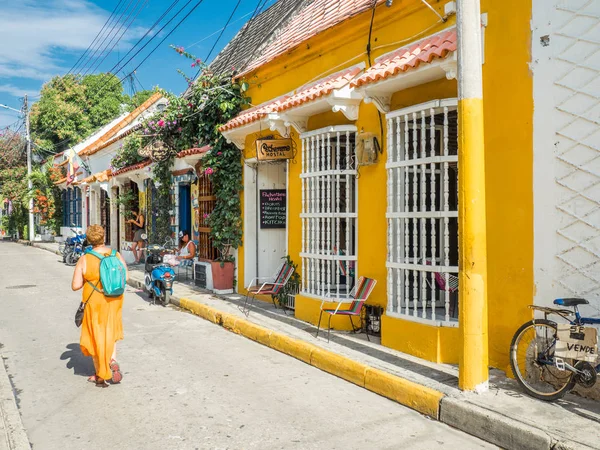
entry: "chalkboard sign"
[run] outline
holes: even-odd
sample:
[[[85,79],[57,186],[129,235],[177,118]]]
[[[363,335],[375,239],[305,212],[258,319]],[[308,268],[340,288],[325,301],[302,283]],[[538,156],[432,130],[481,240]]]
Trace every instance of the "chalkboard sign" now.
[[[278,229],[286,227],[286,189],[278,189],[276,190],[260,190],[260,229]]]

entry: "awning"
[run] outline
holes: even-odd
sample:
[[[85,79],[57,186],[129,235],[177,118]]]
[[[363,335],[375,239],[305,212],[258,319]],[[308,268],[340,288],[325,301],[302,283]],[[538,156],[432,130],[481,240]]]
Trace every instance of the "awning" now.
[[[363,74],[351,82],[350,86],[362,92],[366,102],[373,102],[381,112],[389,112],[390,98],[393,93],[418,85],[427,83],[441,78],[454,79],[457,75],[457,59],[456,55],[457,45],[457,33],[456,28],[452,27],[410,45],[377,58],[374,65]]]

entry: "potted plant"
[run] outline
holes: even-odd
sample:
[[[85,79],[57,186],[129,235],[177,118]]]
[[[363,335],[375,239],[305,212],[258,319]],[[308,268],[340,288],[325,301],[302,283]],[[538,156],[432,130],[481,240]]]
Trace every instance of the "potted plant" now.
[[[233,258],[230,254],[231,244],[223,244],[219,249],[220,255],[221,255],[219,259],[211,262],[211,266],[214,290],[223,293],[229,293],[233,292],[234,284],[234,263]]]

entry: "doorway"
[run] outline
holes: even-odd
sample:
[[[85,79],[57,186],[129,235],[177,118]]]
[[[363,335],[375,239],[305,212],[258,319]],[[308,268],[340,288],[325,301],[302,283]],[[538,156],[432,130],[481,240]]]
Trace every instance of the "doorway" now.
[[[245,233],[244,237],[245,257],[244,285],[247,286],[254,277],[268,277],[273,275],[287,254],[287,226],[288,222],[287,205],[287,160],[278,162],[264,162],[244,165],[244,200],[245,204],[244,219]]]
[[[191,218],[191,200],[190,196],[191,192],[190,185],[188,184],[179,184],[179,203],[178,207],[179,211],[179,231],[186,230],[191,235],[191,227],[192,223]]]

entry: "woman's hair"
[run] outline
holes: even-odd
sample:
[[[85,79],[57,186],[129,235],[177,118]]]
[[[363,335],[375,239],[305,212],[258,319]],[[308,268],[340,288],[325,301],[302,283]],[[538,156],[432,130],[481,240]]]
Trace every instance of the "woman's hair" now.
[[[103,227],[99,225],[90,225],[86,231],[86,236],[88,241],[90,245],[94,246],[98,246],[104,244],[105,235],[105,231]]]

